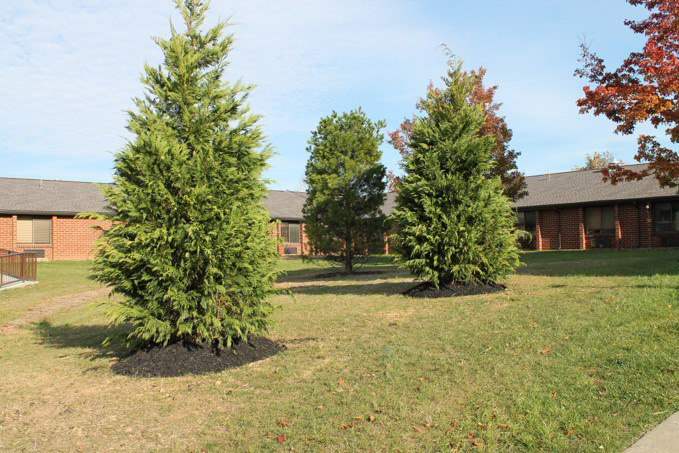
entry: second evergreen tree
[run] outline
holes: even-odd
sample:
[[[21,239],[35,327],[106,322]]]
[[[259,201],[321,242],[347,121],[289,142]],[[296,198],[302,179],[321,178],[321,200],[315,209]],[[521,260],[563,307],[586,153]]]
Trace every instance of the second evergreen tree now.
[[[474,75],[464,73],[461,62],[451,61],[441,90],[431,88],[420,104],[420,114],[414,119],[408,145],[413,154],[404,161],[405,172],[397,197],[397,208],[392,215],[398,232],[393,236],[398,245],[397,263],[439,289],[454,285],[494,284],[519,265],[518,251],[514,233],[515,217],[508,200],[504,195],[500,178],[487,178],[490,166],[490,155],[494,144],[493,137],[478,135],[484,120],[482,106],[468,103],[470,91],[475,87]]]

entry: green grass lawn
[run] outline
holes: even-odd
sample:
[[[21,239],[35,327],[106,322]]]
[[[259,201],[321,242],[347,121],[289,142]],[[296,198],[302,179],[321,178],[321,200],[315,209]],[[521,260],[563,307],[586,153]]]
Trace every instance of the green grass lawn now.
[[[132,378],[114,375],[109,367],[123,349],[119,343],[106,350],[99,345],[108,334],[103,307],[97,303],[62,312],[20,334],[0,336],[0,450],[252,450],[438,450],[483,447],[493,450],[620,451],[679,407],[679,250],[525,253],[522,258],[526,265],[507,279],[508,290],[499,294],[435,300],[409,299],[399,293],[413,285],[412,277],[393,268],[386,257],[376,259],[367,269],[385,273],[320,279],[312,275],[329,271],[297,260],[283,260],[280,265],[290,273],[280,280],[295,296],[277,296],[276,324],[268,336],[288,346],[286,351],[270,359],[216,374],[170,378]],[[41,285],[0,293],[0,319],[10,318],[33,301],[54,292],[91,289],[82,263],[51,263],[40,267]]]
[[[97,288],[98,284],[88,279],[89,270],[91,263],[87,261],[72,261],[68,262],[39,262],[37,272],[40,283],[26,287],[13,289],[11,288],[0,291],[0,325],[12,320],[25,311],[41,303],[50,298]]]

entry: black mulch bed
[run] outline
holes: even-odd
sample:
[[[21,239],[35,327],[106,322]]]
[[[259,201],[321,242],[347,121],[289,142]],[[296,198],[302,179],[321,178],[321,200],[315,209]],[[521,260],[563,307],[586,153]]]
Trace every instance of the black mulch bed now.
[[[428,282],[424,282],[403,292],[404,295],[417,298],[435,298],[452,297],[474,295],[487,294],[501,292],[506,289],[505,285],[496,284],[482,285],[451,285],[442,287],[438,289],[432,284]]]
[[[156,347],[140,350],[120,360],[112,366],[113,372],[121,375],[151,377],[167,377],[216,372],[237,367],[273,356],[284,350],[286,348],[264,337],[252,337],[249,342],[241,342],[228,349],[217,351],[211,346],[203,346],[193,343],[179,342],[162,347]]]
[[[318,279],[322,279],[338,277],[343,276],[354,276],[371,275],[375,275],[384,274],[384,271],[356,271],[352,273],[342,272],[332,272],[328,273],[316,274],[312,275],[311,278]]]

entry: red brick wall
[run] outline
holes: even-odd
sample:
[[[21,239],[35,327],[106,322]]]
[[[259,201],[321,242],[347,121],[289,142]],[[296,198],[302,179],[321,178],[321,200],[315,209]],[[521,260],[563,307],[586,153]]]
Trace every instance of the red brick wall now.
[[[560,210],[561,244],[561,249],[582,249],[582,244],[581,226],[583,223],[583,212],[581,208],[577,207],[578,208],[565,208]]]
[[[10,215],[0,215],[0,248],[11,250],[14,244],[13,233],[14,232],[13,225],[13,217]]]
[[[612,241],[612,248],[661,247],[662,236],[679,236],[678,232],[666,233],[655,233],[653,222],[653,204],[650,202],[650,208],[646,208],[646,202],[642,202],[637,205],[632,203],[616,205],[615,210],[616,214],[615,233],[610,235],[586,236],[584,227],[584,209],[580,207],[574,208],[561,208],[560,213],[561,239],[561,249],[591,249],[590,242],[594,237],[610,237]],[[536,242],[539,250],[559,250],[559,216],[556,208],[537,211],[537,223]]]
[[[558,250],[558,218],[556,210],[540,210],[538,218],[539,216],[540,242],[540,250]]]
[[[58,260],[75,260],[92,259],[94,255],[93,245],[96,239],[100,236],[100,232],[92,227],[97,225],[107,227],[99,222],[89,219],[78,219],[71,217],[53,217],[52,227],[53,229],[52,241],[53,245],[53,259]]]
[[[617,211],[617,219],[616,226],[617,231],[618,247],[625,248],[634,248],[639,247],[639,237],[638,218],[640,209],[646,209],[642,206],[637,206],[631,204],[627,205],[619,205]]]
[[[51,244],[16,244],[16,216],[2,215],[0,219],[0,247],[20,252],[29,249],[41,249],[45,251],[45,260],[85,260],[93,258],[93,243],[100,233],[91,227],[99,222],[87,219],[76,219],[72,216],[52,216],[52,225]]]

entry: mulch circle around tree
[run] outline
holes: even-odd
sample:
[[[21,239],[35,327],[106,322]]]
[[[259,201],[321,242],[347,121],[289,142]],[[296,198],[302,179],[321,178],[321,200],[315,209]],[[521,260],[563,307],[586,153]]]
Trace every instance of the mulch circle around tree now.
[[[162,347],[155,347],[139,350],[115,363],[111,368],[114,373],[122,375],[146,377],[169,377],[193,374],[202,374],[216,372],[237,367],[268,358],[282,352],[286,348],[269,339],[262,337],[252,337],[249,342],[240,342],[229,349],[217,351],[211,346],[204,346],[188,342],[179,342]]]
[[[348,273],[339,271],[340,272],[334,272],[318,274],[314,274],[311,278],[318,279],[322,279],[338,277],[345,276],[354,276],[371,275],[375,275],[384,274],[384,271],[356,271],[352,273]]]
[[[438,289],[432,284],[428,282],[424,282],[403,292],[404,295],[417,298],[435,298],[452,297],[474,295],[487,294],[501,292],[506,289],[505,285],[498,284],[478,285],[454,285],[444,286]]]

